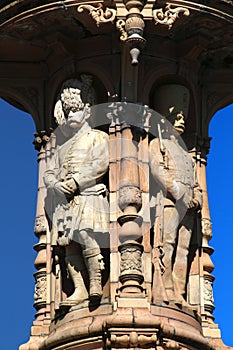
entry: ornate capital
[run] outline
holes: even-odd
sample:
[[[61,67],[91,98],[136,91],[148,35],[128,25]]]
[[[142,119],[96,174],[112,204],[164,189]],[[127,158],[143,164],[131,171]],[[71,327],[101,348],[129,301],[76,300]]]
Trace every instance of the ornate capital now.
[[[200,150],[201,154],[202,157],[206,158],[206,156],[209,152],[210,147],[211,137],[198,137],[197,142],[198,149]]]
[[[43,146],[50,140],[50,136],[53,131],[53,130],[51,127],[48,131],[42,130],[44,131],[39,131],[35,133],[34,134],[35,137],[33,143],[35,147],[36,150],[40,150],[42,146]]]
[[[134,186],[125,186],[121,188],[120,187],[119,196],[119,206],[122,211],[124,211],[127,206],[133,206],[137,209],[137,213],[141,208],[142,204],[141,190]]]

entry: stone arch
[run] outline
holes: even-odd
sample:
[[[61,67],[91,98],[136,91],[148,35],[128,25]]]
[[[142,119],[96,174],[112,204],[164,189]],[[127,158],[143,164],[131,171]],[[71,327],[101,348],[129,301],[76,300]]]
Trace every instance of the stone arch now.
[[[173,74],[164,74],[159,76],[153,81],[150,77],[147,82],[149,90],[149,95],[148,93],[149,98],[148,102],[150,107],[156,110],[156,108],[153,101],[155,92],[157,88],[165,84],[179,84],[184,86],[188,89],[190,93],[190,97],[189,106],[186,125],[186,130],[184,135],[184,139],[188,138],[187,139],[187,147],[191,149],[195,144],[196,140],[195,135],[198,129],[198,109],[197,100],[195,96],[195,87],[192,81],[188,80],[184,77]],[[188,135],[188,137],[185,136]]]

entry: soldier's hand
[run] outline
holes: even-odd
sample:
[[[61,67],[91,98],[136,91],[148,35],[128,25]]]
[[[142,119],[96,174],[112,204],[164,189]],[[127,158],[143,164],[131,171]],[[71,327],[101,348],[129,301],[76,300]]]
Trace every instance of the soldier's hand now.
[[[62,196],[67,195],[71,195],[73,192],[69,186],[64,182],[59,181],[57,182],[56,182],[54,186],[54,190],[60,195]]]
[[[197,209],[199,207],[199,203],[197,199],[192,199],[190,203],[189,204],[189,209]]]
[[[70,239],[66,236],[62,236],[57,239],[57,244],[60,246],[64,246],[69,245],[70,241]]]
[[[64,185],[67,186],[67,187],[71,192],[72,193],[76,192],[78,188],[78,186],[74,179],[72,177],[71,179],[64,181]]]

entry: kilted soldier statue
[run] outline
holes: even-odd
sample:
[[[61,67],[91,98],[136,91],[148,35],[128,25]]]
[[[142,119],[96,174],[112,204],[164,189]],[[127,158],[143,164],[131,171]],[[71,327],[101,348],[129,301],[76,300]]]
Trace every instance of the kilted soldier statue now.
[[[94,102],[94,91],[92,87],[92,77],[88,75],[81,75],[81,80],[73,79],[68,80],[63,84],[54,112],[56,120],[62,131],[68,137],[61,145],[57,145],[54,155],[51,160],[49,168],[45,173],[44,180],[46,186],[54,196],[54,209],[52,215],[52,245],[64,246],[66,267],[74,286],[74,293],[60,303],[61,307],[76,305],[88,300],[100,300],[102,295],[101,271],[104,267],[99,241],[100,235],[109,233],[109,214],[106,187],[103,178],[108,169],[109,162],[108,141],[108,135],[103,131],[92,129],[88,121],[91,114],[91,106]],[[85,285],[82,272],[85,268],[88,273],[89,294]]]

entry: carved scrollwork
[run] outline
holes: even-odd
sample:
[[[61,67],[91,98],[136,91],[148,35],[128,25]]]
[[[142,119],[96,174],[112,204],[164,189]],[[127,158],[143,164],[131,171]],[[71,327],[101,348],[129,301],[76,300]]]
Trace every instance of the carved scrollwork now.
[[[176,7],[174,8],[169,4],[164,7],[166,8],[154,9],[153,11],[153,15],[155,22],[156,25],[159,24],[167,25],[169,30],[171,29],[174,23],[181,13],[185,16],[189,16],[190,13],[188,9],[183,7]]]
[[[113,22],[116,16],[116,10],[111,8],[105,7],[107,8],[103,9],[103,5],[100,3],[98,7],[95,7],[89,4],[80,5],[77,10],[80,13],[84,11],[84,9],[88,10],[89,12],[89,13],[96,22],[96,25],[99,26],[101,22],[102,23]]]
[[[116,28],[119,30],[121,34],[120,39],[121,41],[125,41],[128,37],[128,35],[125,29],[125,21],[123,19],[119,19],[116,23]]]

